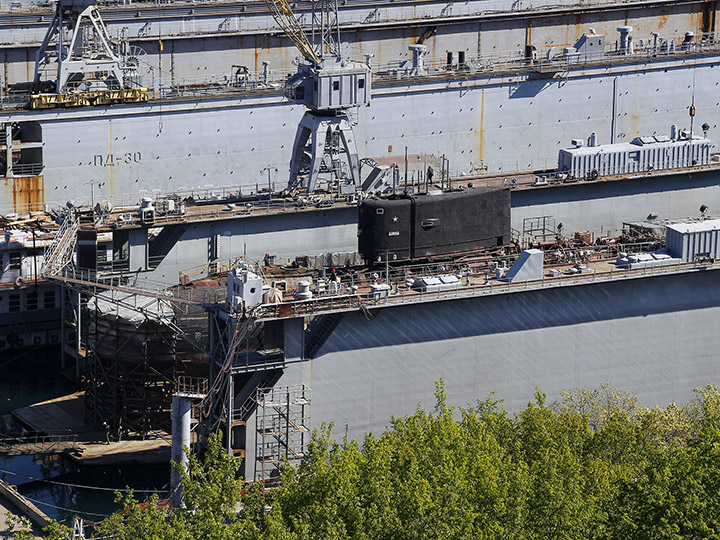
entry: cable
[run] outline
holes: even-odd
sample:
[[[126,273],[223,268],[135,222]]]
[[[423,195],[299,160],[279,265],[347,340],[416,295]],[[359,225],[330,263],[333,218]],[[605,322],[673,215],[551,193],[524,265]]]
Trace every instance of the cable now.
[[[24,498],[34,503],[60,510],[63,510],[75,513],[80,513],[94,516],[105,517],[110,517],[111,514],[96,513],[92,512],[82,511],[76,509],[63,507],[54,505],[46,502],[34,499],[23,495]]]
[[[0,472],[33,480],[58,485],[82,489],[103,491],[122,492],[147,493],[159,493],[164,490],[145,490],[126,488],[119,489],[82,485],[55,481],[24,474],[10,471],[0,468]]]
[[[5,366],[31,353],[44,346],[45,345],[39,345],[25,352],[13,357],[7,361],[1,364],[0,363],[0,368]]]

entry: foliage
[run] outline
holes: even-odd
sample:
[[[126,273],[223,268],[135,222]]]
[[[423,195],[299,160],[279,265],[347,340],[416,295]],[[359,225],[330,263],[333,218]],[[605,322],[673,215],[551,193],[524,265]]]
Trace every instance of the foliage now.
[[[224,453],[219,438],[212,438],[204,461],[191,457],[187,471],[182,470],[185,509],[160,509],[155,498],[142,506],[130,495],[120,500],[128,513],[119,512],[105,522],[99,534],[121,538],[224,539],[235,538],[292,540],[329,539],[377,540],[444,539],[655,539],[720,538],[720,392],[712,385],[698,391],[696,400],[684,406],[643,409],[635,396],[608,387],[567,393],[550,406],[541,391],[519,414],[511,416],[491,397],[472,406],[457,409],[449,406],[442,381],[436,387],[436,407],[429,413],[419,407],[412,416],[393,418],[389,428],[379,436],[367,435],[363,442],[333,439],[331,426],[324,426],[314,432],[303,462],[296,468],[284,467],[279,488],[266,495],[259,485],[244,488],[238,477],[238,463]]]
[[[242,480],[237,474],[240,463],[225,452],[220,434],[209,437],[208,448],[202,461],[190,453],[187,468],[175,463],[182,475],[182,488],[184,507],[171,509],[167,504],[162,504],[158,496],[153,494],[146,502],[139,502],[131,491],[117,494],[116,499],[122,509],[116,512],[102,523],[95,534],[96,538],[111,537],[118,540],[160,540],[164,539],[181,540],[218,540],[240,538],[252,538],[258,535],[258,516],[262,517],[264,506],[259,486],[245,490]],[[62,540],[72,537],[67,529],[56,524],[45,531],[49,540]]]
[[[34,538],[34,534],[31,531],[32,524],[28,518],[23,516],[19,516],[8,512],[5,517],[5,527],[7,536],[14,540],[30,540]]]

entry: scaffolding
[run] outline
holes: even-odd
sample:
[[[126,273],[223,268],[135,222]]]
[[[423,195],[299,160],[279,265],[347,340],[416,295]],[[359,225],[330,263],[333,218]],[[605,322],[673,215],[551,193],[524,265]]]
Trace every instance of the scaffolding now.
[[[525,244],[529,242],[539,242],[554,241],[557,235],[562,232],[562,224],[556,225],[554,217],[550,216],[541,216],[537,217],[523,218],[523,226],[521,242]]]
[[[155,430],[169,431],[172,391],[179,375],[195,375],[206,366],[205,362],[183,362],[192,359],[204,360],[207,356],[203,327],[206,319],[202,304],[215,298],[206,291],[201,297],[193,297],[192,290],[169,288],[138,279],[134,273],[105,273],[77,268],[73,259],[80,223],[76,212],[71,208],[64,213],[63,222],[46,254],[43,276],[62,286],[63,366],[68,357],[75,360],[75,377],[84,381],[86,392],[86,421],[96,426],[107,424],[111,433],[117,436],[152,437]]]
[[[114,434],[126,436],[130,434],[145,439],[155,430],[170,431],[171,398],[176,379],[183,368],[176,355],[177,336],[170,327],[148,317],[139,317],[118,308],[103,309],[97,305],[97,296],[90,303],[89,309],[86,402],[88,419],[95,425],[106,423]]]
[[[256,420],[257,441],[255,478],[267,485],[276,482],[279,478],[283,464],[300,460],[304,457],[305,449],[309,439],[311,389],[303,384],[257,389],[255,400],[257,405]]]

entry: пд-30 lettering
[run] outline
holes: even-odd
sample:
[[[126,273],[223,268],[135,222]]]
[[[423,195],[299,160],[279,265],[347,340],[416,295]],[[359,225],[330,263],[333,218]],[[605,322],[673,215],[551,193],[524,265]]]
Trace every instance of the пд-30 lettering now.
[[[97,154],[93,156],[93,165],[96,166],[107,167],[125,164],[138,163],[142,160],[141,152],[140,151],[132,153],[128,152],[121,154],[111,154],[103,155]]]

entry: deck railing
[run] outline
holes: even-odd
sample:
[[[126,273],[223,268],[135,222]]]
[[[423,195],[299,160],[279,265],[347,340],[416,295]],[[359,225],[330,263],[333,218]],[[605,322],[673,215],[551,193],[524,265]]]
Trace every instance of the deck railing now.
[[[472,282],[451,290],[428,292],[405,288],[397,288],[395,292],[384,296],[368,294],[351,294],[317,297],[310,300],[285,302],[280,304],[266,304],[258,307],[254,313],[256,320],[269,320],[281,318],[292,318],[304,316],[313,316],[326,313],[361,310],[367,313],[371,308],[420,303],[511,293],[529,290],[536,290],[594,283],[700,271],[720,269],[720,265],[714,265],[713,261],[698,262],[681,262],[633,269],[615,268],[602,272],[595,271],[555,276],[544,276],[538,280],[528,280],[520,282],[507,282],[491,279],[482,283]]]
[[[485,73],[526,72],[543,72],[562,73],[574,67],[600,65],[611,63],[635,62],[640,59],[650,59],[658,57],[680,57],[691,54],[717,53],[720,49],[720,40],[704,39],[687,44],[683,43],[684,35],[664,36],[663,46],[655,45],[648,35],[646,45],[635,47],[633,54],[617,50],[614,42],[607,43],[604,55],[577,53],[552,55],[552,48],[539,51],[535,59],[526,58],[523,51],[512,51],[491,55],[469,56],[461,62],[454,61],[449,63],[440,59],[427,59],[423,61],[424,68],[419,70],[410,60],[389,62],[372,66],[374,82],[389,82],[399,79],[426,79],[436,77],[479,75]],[[159,71],[150,64],[153,81],[143,81],[146,87],[157,90],[157,97],[169,98],[178,96],[197,97],[233,92],[251,95],[268,92],[283,93],[283,86],[290,72],[286,70],[271,70],[269,74],[262,71],[247,71],[240,79],[233,73],[208,74],[201,77],[175,77],[169,72]],[[29,103],[30,95],[18,96],[3,92],[0,102],[0,108],[12,108]],[[458,16],[458,11],[463,7],[450,4],[452,8],[446,16]],[[528,2],[528,9],[543,9],[543,1],[532,3]],[[485,9],[464,15],[478,15],[493,11]],[[554,0],[546,3],[556,7],[558,2]],[[577,5],[588,5],[586,1],[578,1]],[[588,3],[606,3],[600,0]]]
[[[72,452],[78,450],[78,438],[77,434],[67,432],[57,433],[47,433],[36,432],[14,437],[0,438],[0,454],[13,455],[25,455],[32,454]]]

